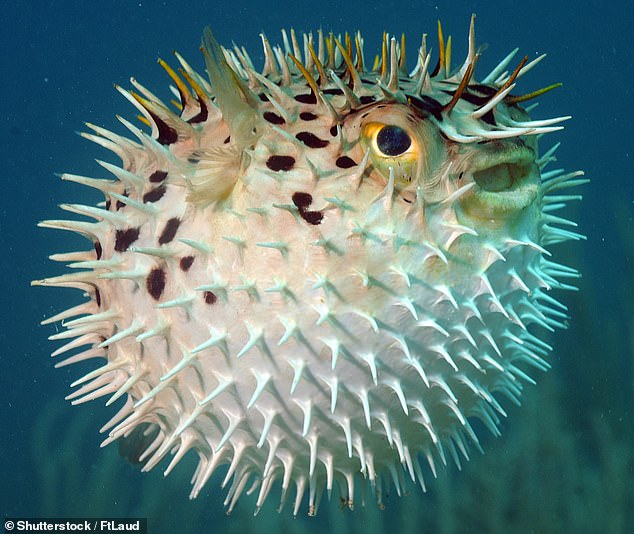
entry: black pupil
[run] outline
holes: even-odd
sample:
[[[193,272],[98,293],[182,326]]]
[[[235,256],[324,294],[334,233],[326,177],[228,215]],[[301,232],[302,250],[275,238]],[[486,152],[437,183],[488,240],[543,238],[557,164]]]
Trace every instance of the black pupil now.
[[[377,145],[380,151],[387,156],[397,156],[405,152],[411,145],[411,139],[405,130],[397,126],[388,126],[383,127],[379,132],[376,139]]]

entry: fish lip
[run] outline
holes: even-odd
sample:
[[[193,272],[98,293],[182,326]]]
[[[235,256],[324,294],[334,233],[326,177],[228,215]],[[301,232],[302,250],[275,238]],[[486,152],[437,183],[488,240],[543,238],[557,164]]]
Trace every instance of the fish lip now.
[[[471,177],[476,185],[476,191],[482,194],[505,196],[518,195],[523,196],[527,194],[532,197],[536,194],[539,181],[539,170],[536,163],[534,151],[529,147],[512,144],[492,152],[487,152],[472,162]]]
[[[533,149],[523,144],[509,143],[503,143],[499,142],[495,144],[493,149],[484,151],[477,155],[470,163],[472,172],[475,173],[503,163],[528,164],[535,161],[535,153]]]
[[[470,161],[468,179],[474,182],[475,186],[463,199],[463,208],[470,213],[472,217],[479,219],[501,220],[515,217],[517,213],[533,204],[539,195],[541,178],[539,168],[536,161],[534,150],[524,145],[501,143],[477,156]]]

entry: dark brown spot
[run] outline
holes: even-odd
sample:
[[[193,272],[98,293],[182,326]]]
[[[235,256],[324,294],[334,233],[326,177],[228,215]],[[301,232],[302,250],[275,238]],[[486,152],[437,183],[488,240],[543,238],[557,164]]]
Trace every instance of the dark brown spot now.
[[[227,136],[223,142],[225,144],[229,144],[231,140],[231,136]]]
[[[321,91],[325,94],[334,95],[343,95],[343,91],[340,89],[336,88],[333,88],[329,89],[325,89]]]
[[[175,217],[169,219],[166,224],[157,242],[162,245],[171,242],[174,238],[180,224],[180,220]]]
[[[268,168],[274,171],[289,171],[293,166],[295,162],[294,158],[290,156],[273,155],[268,158],[266,164]]]
[[[489,99],[489,97],[479,95],[469,92],[466,89],[460,96],[461,99],[466,101],[476,106],[481,106],[485,104]],[[445,91],[444,92],[452,96],[456,93],[453,91],[449,92]]]
[[[295,137],[302,142],[307,146],[311,148],[322,148],[328,146],[329,142],[321,139],[312,133],[310,132],[299,132]]]
[[[178,138],[177,131],[164,123],[159,126],[159,135],[157,139],[158,142],[163,145],[169,145],[177,142]]]
[[[303,112],[299,114],[300,119],[301,119],[305,121],[312,121],[317,119],[318,118],[317,115],[314,114],[309,112]]]
[[[493,126],[497,126],[493,112],[493,110],[489,110],[489,111],[480,117],[480,119],[484,122]]]
[[[217,297],[213,292],[209,291],[205,291],[204,294],[204,299],[206,304],[213,304],[217,301]]]
[[[284,118],[277,114],[269,111],[263,113],[263,118],[270,123],[278,125],[282,124],[286,124]]]
[[[200,112],[196,115],[187,121],[189,124],[194,124],[206,121],[208,117],[208,110],[207,106],[203,100],[197,100],[200,107]]]
[[[105,202],[105,209],[109,211],[111,211],[110,210],[112,203],[111,199],[109,198],[107,198]]]
[[[426,114],[431,114],[439,121],[443,121],[442,112],[443,107],[438,101],[431,97],[425,95],[420,97],[416,97],[411,95],[407,95],[408,100],[414,108]]]
[[[311,89],[311,93],[305,94],[297,95],[294,97],[296,101],[307,104],[315,104],[317,103],[317,99],[315,95]]]
[[[166,191],[166,185],[163,185],[151,190],[144,195],[143,196],[143,202],[147,203],[151,203],[156,202],[162,198]]]
[[[186,256],[180,259],[180,269],[185,272],[189,270],[194,261],[195,257],[193,256]]]
[[[336,166],[340,168],[345,169],[353,167],[357,165],[356,162],[349,157],[344,155],[344,156],[339,157],[336,161]]]
[[[323,213],[319,211],[310,211],[300,210],[300,216],[307,222],[312,225],[318,225],[322,222],[323,218]]]
[[[266,102],[269,100],[266,94],[262,93],[261,92],[258,96],[261,101]]]
[[[149,110],[147,110],[157,128],[158,135],[156,140],[163,145],[169,145],[175,143],[178,139],[178,134],[176,130],[170,126],[162,119],[156,114]]]
[[[159,183],[163,181],[164,181],[167,176],[168,173],[165,171],[158,170],[156,171],[150,175],[149,180],[152,183]]]
[[[292,196],[292,200],[296,207],[300,209],[307,208],[312,202],[312,197],[309,193],[301,192],[295,192]]]
[[[375,97],[368,95],[363,95],[365,96],[361,96],[360,99],[361,104],[369,104],[375,101],[376,99]]]
[[[321,223],[323,219],[323,214],[319,211],[311,211],[307,209],[312,202],[312,195],[304,192],[297,192],[292,195],[292,201],[298,209],[300,216],[307,222],[313,225],[317,225]]]
[[[330,131],[331,136],[336,137],[338,133],[338,130],[337,125],[335,125],[331,127],[329,131]]]
[[[461,95],[460,98],[478,107],[487,103],[496,90],[483,85],[472,86],[467,88]],[[487,113],[480,117],[482,121],[493,126],[497,126],[494,115],[491,109]],[[478,92],[486,94],[484,97],[473,92],[474,86]],[[447,93],[453,96],[454,92]],[[489,92],[493,90],[493,93]]]
[[[126,251],[132,243],[138,239],[139,235],[139,228],[130,228],[123,230],[117,230],[115,234],[115,243],[114,247],[115,251],[120,252]]]
[[[468,88],[470,89],[468,90],[475,90],[479,92],[489,96],[493,96],[498,90],[498,88],[496,87],[491,87],[486,85],[480,84],[470,84]]]
[[[166,277],[165,273],[162,268],[154,268],[149,274],[146,280],[146,287],[149,294],[156,300],[160,298],[164,290],[166,282]]]
[[[100,259],[102,256],[102,247],[99,241],[95,241],[97,242],[94,242],[94,251],[95,249],[97,259]]]
[[[125,204],[123,201],[119,200],[118,199],[115,205],[115,211],[117,211],[125,206]],[[128,192],[127,190],[123,192],[123,196],[126,197],[128,197]]]
[[[101,305],[101,297],[99,289],[96,286],[94,295],[95,301],[98,307],[102,306]]]

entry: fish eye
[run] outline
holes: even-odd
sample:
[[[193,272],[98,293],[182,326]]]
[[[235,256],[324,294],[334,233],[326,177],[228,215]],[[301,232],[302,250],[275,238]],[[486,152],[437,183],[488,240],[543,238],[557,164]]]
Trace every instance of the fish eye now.
[[[362,137],[365,145],[370,151],[370,158],[374,166],[385,178],[389,178],[390,172],[394,173],[395,180],[397,185],[404,186],[412,182],[418,174],[421,156],[421,149],[418,138],[405,128],[395,124],[376,122],[370,122],[364,125]]]
[[[412,143],[412,139],[406,131],[398,126],[390,125],[384,125],[378,132],[376,136],[376,146],[383,155],[388,156],[398,156],[406,152],[410,147]]]

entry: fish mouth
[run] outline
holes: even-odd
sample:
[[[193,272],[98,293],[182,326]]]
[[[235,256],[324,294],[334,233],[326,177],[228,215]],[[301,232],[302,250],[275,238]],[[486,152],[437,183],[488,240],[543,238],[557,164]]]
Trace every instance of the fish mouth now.
[[[512,217],[532,204],[538,196],[540,184],[540,175],[539,168],[535,160],[535,153],[531,148],[514,144],[497,145],[495,149],[481,152],[471,161],[469,177],[475,185],[463,200],[463,207],[470,216],[480,219],[496,219]]]

